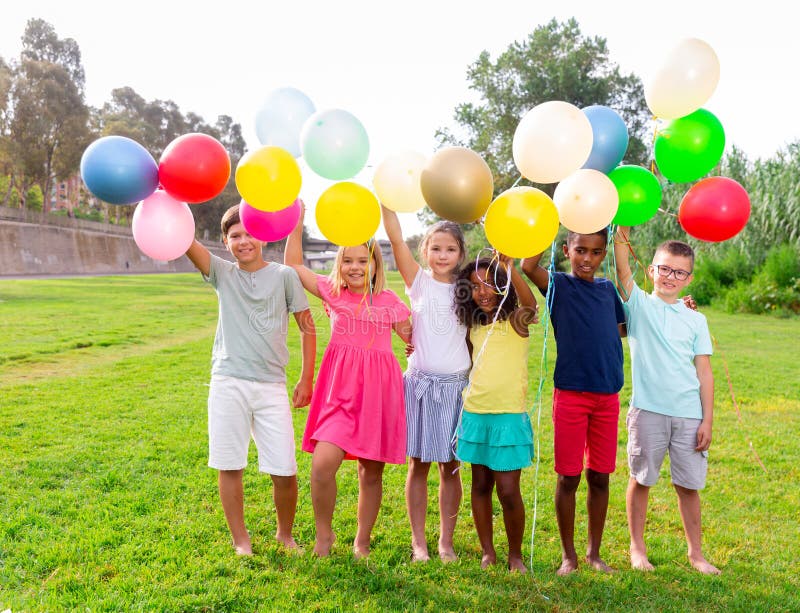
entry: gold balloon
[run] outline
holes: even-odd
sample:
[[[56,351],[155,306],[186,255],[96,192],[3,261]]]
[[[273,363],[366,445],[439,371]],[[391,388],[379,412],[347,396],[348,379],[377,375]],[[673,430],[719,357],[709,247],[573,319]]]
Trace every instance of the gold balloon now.
[[[555,239],[559,226],[559,218],[557,209],[551,198],[541,190],[531,187],[519,187],[507,190],[499,195],[488,209],[484,223],[485,233],[488,241],[499,252],[514,258],[531,257],[543,252]]]
[[[459,223],[469,223],[477,220],[484,215],[492,200],[493,190],[493,179],[491,171],[480,155],[470,149],[462,147],[447,147],[436,152],[422,171],[420,178],[420,185],[424,199],[430,208],[442,218]]]

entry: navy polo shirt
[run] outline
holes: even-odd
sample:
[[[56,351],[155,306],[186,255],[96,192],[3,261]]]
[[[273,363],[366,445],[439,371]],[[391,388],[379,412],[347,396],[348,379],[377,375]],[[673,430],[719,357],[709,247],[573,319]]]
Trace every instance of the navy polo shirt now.
[[[589,282],[572,275],[563,273],[552,273],[553,280],[552,291],[554,292],[550,315],[556,339],[557,356],[554,374],[554,384],[557,389],[602,393],[617,393],[623,385],[623,352],[617,324],[625,322],[624,309],[612,282],[604,278],[596,278]]]

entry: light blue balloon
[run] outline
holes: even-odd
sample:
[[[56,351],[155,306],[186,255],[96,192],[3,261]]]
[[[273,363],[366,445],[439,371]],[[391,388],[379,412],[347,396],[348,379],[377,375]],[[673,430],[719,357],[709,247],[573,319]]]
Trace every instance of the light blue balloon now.
[[[369,138],[363,125],[353,114],[341,109],[328,109],[316,113],[309,118],[303,128],[300,139],[303,158],[311,169],[320,176],[333,180],[342,180],[351,178],[364,168],[369,154]]]
[[[257,137],[262,145],[277,146],[289,151],[294,157],[299,157],[301,153],[300,144],[300,133],[305,122],[316,110],[314,105],[310,98],[300,90],[290,87],[278,88],[270,93],[256,114],[255,123]]]
[[[593,145],[589,157],[582,168],[597,170],[606,174],[610,173],[623,159],[627,149],[629,140],[628,130],[623,120],[614,110],[602,105],[593,105],[582,110],[591,123],[593,134]]]
[[[119,136],[106,136],[95,141],[87,147],[82,156],[80,166],[81,176],[88,190],[99,199],[109,203],[119,205],[132,204],[140,201],[152,194],[158,186],[158,167],[154,159],[144,147],[130,138]]]

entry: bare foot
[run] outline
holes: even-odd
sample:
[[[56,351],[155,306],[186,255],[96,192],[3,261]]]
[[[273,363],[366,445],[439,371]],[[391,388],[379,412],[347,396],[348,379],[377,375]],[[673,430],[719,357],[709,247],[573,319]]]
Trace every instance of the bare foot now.
[[[252,556],[252,549],[250,543],[245,544],[239,545],[234,544],[234,549],[237,556]]]
[[[314,553],[319,557],[325,557],[329,556],[332,547],[336,539],[334,534],[331,534],[330,537],[323,537],[317,534],[317,536],[314,548]]]
[[[283,536],[276,534],[275,539],[280,544],[286,549],[298,549],[298,545],[291,534],[287,536]]]
[[[443,563],[448,563],[457,561],[458,557],[454,550],[452,546],[448,547],[444,547],[440,545],[438,551],[440,559]]]
[[[426,562],[430,560],[430,557],[426,546],[416,546],[412,544],[412,551],[411,562]]]
[[[588,555],[586,558],[586,563],[596,570],[601,572],[610,573],[614,573],[618,571],[605,563],[602,559],[598,558],[590,558]]]
[[[367,558],[370,554],[370,548],[354,543],[353,548],[353,552],[355,559],[362,559]]]
[[[481,569],[485,569],[492,565],[497,564],[496,555],[495,551],[490,553],[484,553],[481,560]]]
[[[517,572],[523,574],[527,573],[527,569],[522,560],[521,557],[509,557],[508,564],[508,568],[510,572]]]
[[[647,557],[646,553],[631,550],[630,554],[631,566],[634,569],[644,571],[653,571],[654,567],[649,561]]]
[[[708,574],[715,575],[721,574],[720,570],[708,562],[704,557],[700,556],[699,558],[690,558],[690,562],[693,567],[698,571],[704,574]]]
[[[557,576],[566,576],[573,573],[577,571],[578,567],[577,559],[570,559],[566,558],[562,560],[562,564],[556,572]]]

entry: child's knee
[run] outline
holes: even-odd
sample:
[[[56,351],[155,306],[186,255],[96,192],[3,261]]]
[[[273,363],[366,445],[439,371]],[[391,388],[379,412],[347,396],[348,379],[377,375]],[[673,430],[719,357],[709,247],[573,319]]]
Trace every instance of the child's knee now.
[[[609,487],[609,473],[600,473],[587,468],[586,474],[588,487],[596,490],[607,491]]]
[[[559,474],[558,477],[557,483],[560,490],[567,493],[574,493],[577,489],[580,483],[581,479],[581,475],[579,474],[575,476],[568,476]]]

